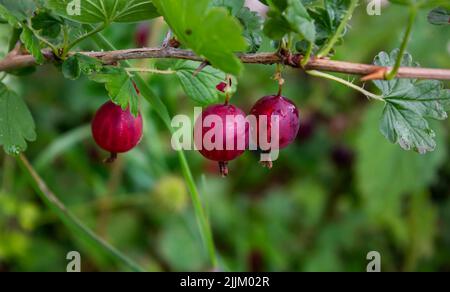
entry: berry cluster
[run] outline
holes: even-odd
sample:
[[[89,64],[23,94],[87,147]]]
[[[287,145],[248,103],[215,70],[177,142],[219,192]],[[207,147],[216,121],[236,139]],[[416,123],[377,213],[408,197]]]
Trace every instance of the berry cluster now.
[[[255,145],[262,150],[259,137],[263,134],[269,144],[271,143],[272,123],[272,116],[277,116],[279,125],[278,144],[278,150],[285,148],[294,141],[298,133],[300,125],[299,112],[294,103],[287,98],[280,95],[272,95],[261,98],[253,107],[250,112],[256,119],[254,135],[250,135],[249,127],[243,111],[235,106],[228,103],[210,106],[204,110],[196,122],[196,128],[200,128],[202,132],[202,142],[206,133],[207,133],[217,125],[205,125],[205,120],[214,115],[220,117],[222,124],[222,137],[221,141],[223,145],[218,149],[208,150],[197,145],[197,147],[202,149],[198,151],[206,158],[218,162],[221,175],[226,177],[228,173],[227,163],[242,155],[246,151],[236,147],[239,139],[244,140],[246,144],[244,149],[248,149],[250,137]],[[263,163],[268,167],[272,167],[272,161]],[[265,127],[259,127],[262,122],[268,123]],[[227,148],[227,145],[235,145],[234,149]],[[260,133],[262,128],[268,133]],[[242,117],[240,119],[235,117]]]
[[[251,109],[250,114],[256,118],[256,128],[251,136],[245,112],[233,105],[229,104],[228,100],[223,104],[212,105],[206,108],[196,122],[195,128],[201,131],[201,141],[194,139],[197,148],[206,159],[219,162],[220,173],[224,176],[228,175],[228,163],[242,155],[248,147],[251,140],[258,149],[263,149],[260,144],[260,136],[264,135],[268,143],[272,143],[272,126],[273,116],[277,116],[278,126],[278,148],[268,150],[280,150],[291,144],[296,138],[300,126],[299,111],[293,102],[280,94],[262,97]],[[92,122],[92,133],[95,141],[101,148],[111,153],[110,158],[105,162],[112,162],[117,158],[117,154],[128,152],[139,144],[143,134],[143,122],[140,114],[134,118],[129,109],[124,110],[119,106],[109,101],[98,110]],[[213,142],[219,141],[220,147],[210,149],[201,146],[206,134],[219,125],[204,122],[213,116],[219,119],[222,129],[217,131],[222,133],[222,137],[212,137]],[[267,167],[272,167],[272,161],[264,162]],[[244,147],[238,147],[238,141],[244,141]],[[261,123],[268,123],[264,127],[260,127]],[[268,132],[261,134],[261,128]],[[231,148],[227,145],[235,145]]]

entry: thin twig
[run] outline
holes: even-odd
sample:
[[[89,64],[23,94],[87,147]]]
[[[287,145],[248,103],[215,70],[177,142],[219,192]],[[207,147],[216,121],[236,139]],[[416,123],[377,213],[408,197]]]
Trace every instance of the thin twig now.
[[[169,47],[167,48],[145,48],[121,50],[94,52],[79,52],[85,55],[99,59],[106,64],[111,64],[120,61],[138,59],[180,59],[202,62],[206,59],[196,55],[193,51],[178,49]],[[304,68],[306,70],[316,70],[366,76],[382,69],[390,70],[392,68],[373,65],[332,60],[313,57]],[[260,53],[252,54],[238,53],[237,55],[243,63],[252,64],[263,64],[267,65],[276,64],[282,64],[296,68],[300,68],[300,60],[304,57],[300,54],[292,54],[287,57],[283,57],[275,53]],[[397,74],[396,78],[430,79],[445,80],[450,80],[450,69],[440,69],[413,67],[400,67]],[[18,55],[8,57],[0,61],[0,71],[9,71],[35,65],[37,65],[32,55]],[[53,54],[47,50],[43,51],[45,58],[49,61],[54,59]]]

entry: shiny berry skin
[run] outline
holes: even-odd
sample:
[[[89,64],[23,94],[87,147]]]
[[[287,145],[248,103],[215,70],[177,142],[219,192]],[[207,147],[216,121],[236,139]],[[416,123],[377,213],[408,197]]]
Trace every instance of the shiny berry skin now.
[[[195,144],[200,153],[206,158],[210,160],[219,162],[220,171],[223,176],[227,176],[228,172],[227,166],[228,162],[233,160],[243,154],[248,147],[249,139],[249,126],[246,122],[246,115],[242,110],[232,105],[213,105],[203,110],[202,114],[197,120],[195,126]],[[220,132],[220,126],[213,122],[209,125],[205,124],[210,118],[216,118],[222,125],[222,141],[220,149],[207,149],[207,145],[203,145],[209,141],[207,141],[209,137],[205,138],[208,133],[214,133],[214,129]],[[215,135],[211,135],[211,142],[215,143],[216,139]],[[231,149],[227,149],[227,145],[232,146]]]
[[[276,114],[279,118],[279,149],[283,149],[292,143],[296,138],[299,131],[300,125],[299,111],[298,110],[294,103],[285,97],[277,95],[265,96],[256,103],[251,110],[250,114],[256,116],[258,123],[258,142],[259,144],[260,128],[261,116],[267,116],[267,136],[263,137],[264,138],[271,142],[271,117]]]
[[[117,154],[118,153],[124,153],[129,151],[138,145],[142,137],[143,129],[143,121],[140,113],[136,118],[132,115],[129,109],[125,110],[125,111],[119,106],[108,100],[97,112],[92,122],[92,131],[93,137],[99,147],[111,153],[112,161]]]

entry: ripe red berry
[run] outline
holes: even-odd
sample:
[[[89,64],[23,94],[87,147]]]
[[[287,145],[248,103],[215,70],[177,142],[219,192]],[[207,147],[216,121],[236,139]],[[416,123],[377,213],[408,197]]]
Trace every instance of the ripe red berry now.
[[[265,115],[267,123],[267,132],[263,137],[264,141],[266,138],[268,143],[272,143],[271,137],[272,121],[272,116],[276,115],[279,119],[279,139],[278,144],[279,146],[277,150],[285,148],[294,141],[299,131],[300,125],[299,112],[294,103],[285,97],[278,95],[271,96],[266,96],[259,100],[253,107],[250,114],[255,116],[257,120],[257,126],[255,138],[259,140],[254,142],[259,146],[261,133],[260,132],[260,123],[264,120],[260,119]]]
[[[92,133],[95,140],[99,147],[111,153],[111,158],[106,162],[110,162],[114,161],[118,153],[124,153],[129,151],[135,147],[140,141],[142,137],[143,123],[140,113],[136,118],[132,115],[129,109],[125,110],[125,111],[119,106],[108,100],[97,112],[92,122]]]
[[[200,153],[207,159],[219,162],[219,166],[222,176],[227,176],[228,172],[228,162],[233,160],[243,154],[248,147],[249,137],[249,126],[246,122],[246,115],[242,110],[232,105],[212,105],[204,110],[201,115],[197,120],[195,126],[196,135],[195,136],[195,144]],[[212,145],[207,145],[209,141]]]

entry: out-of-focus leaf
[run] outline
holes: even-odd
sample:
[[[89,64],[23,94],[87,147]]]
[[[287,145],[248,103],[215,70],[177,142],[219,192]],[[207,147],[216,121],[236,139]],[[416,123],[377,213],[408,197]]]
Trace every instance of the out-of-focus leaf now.
[[[0,5],[4,6],[8,11],[9,13],[13,15],[21,22],[32,16],[34,12],[37,8],[36,1],[32,0],[0,0]]]
[[[365,114],[365,116],[357,143],[357,156],[356,173],[357,185],[368,213],[374,216],[387,218],[393,214],[397,214],[400,210],[402,195],[421,192],[430,183],[435,179],[438,169],[447,156],[447,151],[445,135],[441,125],[436,123],[436,129],[438,133],[437,143],[438,145],[437,150],[426,155],[419,155],[413,152],[406,152],[383,139],[380,139],[381,135],[373,126],[378,120],[382,109],[377,103],[371,107]]]
[[[164,258],[171,266],[174,270],[179,271],[201,270],[205,262],[205,254],[202,253],[201,243],[192,235],[186,227],[180,224],[173,224],[166,224],[164,230],[163,230],[158,243],[158,249]]]
[[[27,148],[27,141],[34,141],[36,138],[35,126],[33,118],[28,108],[22,98],[8,88],[4,84],[0,82],[0,145],[3,145],[5,152],[10,155],[16,155],[26,150]]]

